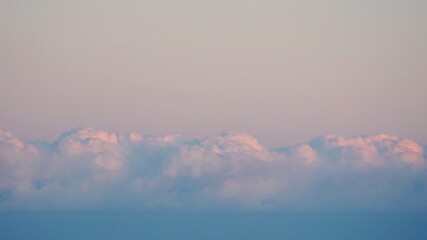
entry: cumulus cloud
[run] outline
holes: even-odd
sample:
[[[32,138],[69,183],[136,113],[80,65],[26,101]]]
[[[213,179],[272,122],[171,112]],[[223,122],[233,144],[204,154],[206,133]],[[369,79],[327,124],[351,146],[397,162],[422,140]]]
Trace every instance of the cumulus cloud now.
[[[309,142],[275,149],[268,149],[260,144],[253,136],[245,133],[228,132],[202,139],[188,140],[178,135],[153,136],[134,133],[114,133],[87,128],[79,128],[64,133],[53,143],[20,139],[7,132],[0,131],[0,210],[32,209],[172,209],[207,210],[211,209],[270,210],[427,210],[427,164],[425,147],[413,141],[383,134],[348,138],[329,134],[318,137]]]

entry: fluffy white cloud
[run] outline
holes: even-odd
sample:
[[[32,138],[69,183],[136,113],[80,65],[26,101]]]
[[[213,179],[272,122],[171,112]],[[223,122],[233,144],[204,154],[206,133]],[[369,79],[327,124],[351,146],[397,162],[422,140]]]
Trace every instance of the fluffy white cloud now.
[[[135,133],[119,134],[87,128],[79,128],[62,134],[54,143],[18,139],[8,132],[0,132],[0,209],[6,210],[21,209],[162,209],[166,208],[181,209],[237,209],[266,210],[274,209],[289,210],[357,210],[412,210],[427,209],[427,162],[424,147],[413,141],[383,134],[377,135],[348,138],[331,135],[320,136],[307,143],[270,150],[259,144],[253,136],[243,133],[228,132],[203,139],[187,140],[177,135],[155,136],[145,136]]]

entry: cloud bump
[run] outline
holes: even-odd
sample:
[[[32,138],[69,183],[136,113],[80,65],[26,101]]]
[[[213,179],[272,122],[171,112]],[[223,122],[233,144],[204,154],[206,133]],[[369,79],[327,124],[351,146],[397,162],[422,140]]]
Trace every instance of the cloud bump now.
[[[253,136],[245,133],[228,132],[202,139],[188,140],[178,135],[147,136],[136,133],[115,133],[87,128],[79,128],[64,133],[53,143],[20,139],[7,132],[0,131],[0,210],[47,209],[55,210],[66,209],[184,209],[195,210],[202,209],[277,210],[427,210],[427,165],[425,147],[413,141],[383,134],[348,138],[329,134],[318,137],[307,143],[293,145],[276,149],[268,149],[260,144]]]

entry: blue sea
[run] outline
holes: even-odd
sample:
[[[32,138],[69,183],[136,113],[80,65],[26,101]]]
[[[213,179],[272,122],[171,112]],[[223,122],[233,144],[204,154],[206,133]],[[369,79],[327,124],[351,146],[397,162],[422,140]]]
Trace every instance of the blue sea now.
[[[81,240],[140,239],[161,240],[165,239],[178,240],[182,239],[207,240],[235,240],[239,239],[254,240],[262,239],[267,240],[302,240],[309,239],[342,240],[371,239],[398,240],[427,240],[427,214],[370,213],[229,213],[205,213],[125,212],[33,212],[15,213],[0,213],[0,240],[66,240],[77,239]]]

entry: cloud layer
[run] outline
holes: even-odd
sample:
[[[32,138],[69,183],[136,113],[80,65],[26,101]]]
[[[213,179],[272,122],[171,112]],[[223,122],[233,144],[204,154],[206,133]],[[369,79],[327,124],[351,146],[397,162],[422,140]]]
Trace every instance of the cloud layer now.
[[[43,210],[82,209],[133,209],[240,210],[427,210],[427,171],[426,148],[414,141],[384,134],[347,138],[334,135],[322,135],[308,142],[275,149],[268,149],[260,144],[253,136],[245,133],[228,132],[202,139],[188,140],[178,135],[148,136],[132,133],[114,133],[87,128],[78,128],[64,133],[53,143],[20,139],[7,132],[0,131],[0,210],[39,209]]]

